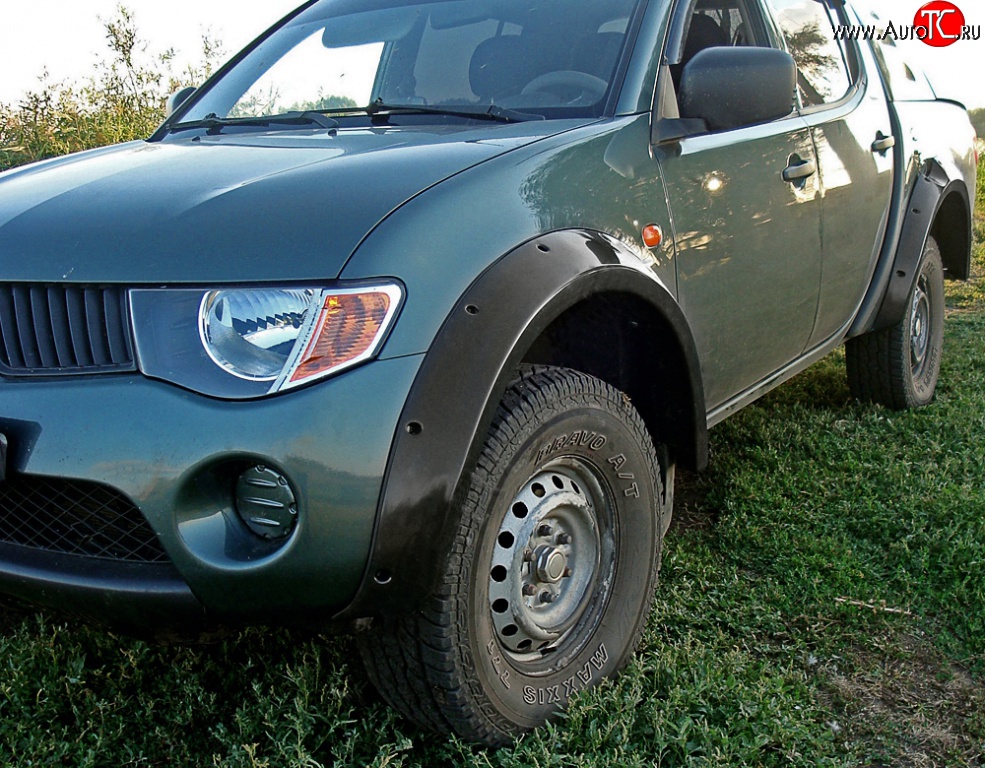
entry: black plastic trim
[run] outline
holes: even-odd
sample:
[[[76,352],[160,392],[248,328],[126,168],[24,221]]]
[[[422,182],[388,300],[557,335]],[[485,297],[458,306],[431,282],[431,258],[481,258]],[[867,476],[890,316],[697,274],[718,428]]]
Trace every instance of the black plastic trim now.
[[[205,609],[171,564],[143,564],[121,563],[71,555],[58,554],[0,542],[0,593],[98,623],[106,623],[106,617],[112,617],[112,628],[134,636],[157,639],[166,639],[175,635],[196,635],[207,628]]]
[[[962,182],[949,182],[943,170],[932,161],[918,179],[908,205],[893,265],[882,303],[870,330],[879,330],[894,326],[905,316],[907,298],[915,279],[924,248],[944,200],[951,194],[959,194],[968,205],[968,194]],[[970,247],[967,256],[970,261]]]
[[[475,460],[498,403],[531,346],[557,317],[589,297],[607,293],[628,294],[647,302],[670,327],[688,370],[675,372],[689,392],[689,403],[679,404],[674,414],[682,444],[670,446],[685,466],[706,466],[709,443],[699,360],[685,317],[671,294],[649,275],[630,251],[620,252],[613,240],[589,231],[566,231],[546,235],[526,243],[492,266],[469,288],[449,316],[428,353],[406,403],[391,454],[377,518],[375,538],[364,579],[352,603],[338,617],[351,618],[410,609],[435,586],[442,557],[448,552],[457,524],[456,501],[467,487],[467,469]]]

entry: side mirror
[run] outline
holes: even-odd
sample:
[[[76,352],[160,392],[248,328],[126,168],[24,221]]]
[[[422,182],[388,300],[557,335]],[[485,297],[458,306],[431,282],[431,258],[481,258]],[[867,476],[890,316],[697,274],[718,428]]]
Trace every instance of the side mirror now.
[[[744,47],[712,47],[701,51],[686,65],[681,76],[679,99],[681,117],[688,119],[703,119],[710,131],[715,132],[768,122],[790,115],[794,107],[797,68],[793,58],[786,52],[770,48]]]
[[[176,92],[169,97],[166,106],[166,117],[170,117],[197,89],[194,87],[188,86]]]

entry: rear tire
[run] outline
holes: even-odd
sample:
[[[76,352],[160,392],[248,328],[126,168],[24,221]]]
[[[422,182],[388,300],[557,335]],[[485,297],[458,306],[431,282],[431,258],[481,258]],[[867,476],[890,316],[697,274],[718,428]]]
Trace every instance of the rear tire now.
[[[423,726],[491,746],[504,744],[555,715],[574,693],[591,686],[622,668],[637,646],[648,614],[658,574],[664,522],[669,516],[658,455],[638,414],[622,393],[592,377],[567,369],[539,368],[514,381],[503,398],[471,478],[454,544],[447,556],[440,588],[414,613],[375,619],[360,645],[369,675],[386,699],[405,716]]]
[[[928,237],[915,280],[907,300],[905,315],[897,325],[849,340],[846,344],[846,362],[849,386],[853,395],[860,400],[878,403],[898,411],[923,406],[933,401],[940,370],[943,344],[944,304],[943,270],[939,248],[933,237]]]

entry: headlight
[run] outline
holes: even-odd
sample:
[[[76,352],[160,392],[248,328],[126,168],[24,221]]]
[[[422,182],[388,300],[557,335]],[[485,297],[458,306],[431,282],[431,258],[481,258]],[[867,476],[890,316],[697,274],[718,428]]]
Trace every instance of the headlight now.
[[[390,283],[337,288],[305,287],[220,289],[208,291],[181,289],[136,290],[130,293],[140,369],[147,375],[167,380],[205,394],[237,398],[261,396],[287,390],[333,374],[373,357],[378,351],[393,322],[403,297],[400,286]],[[193,301],[195,315],[190,317]]]
[[[234,375],[249,380],[274,382],[283,370],[312,311],[314,290],[228,290],[209,292],[203,299],[199,316],[201,340],[212,360],[223,369]]]

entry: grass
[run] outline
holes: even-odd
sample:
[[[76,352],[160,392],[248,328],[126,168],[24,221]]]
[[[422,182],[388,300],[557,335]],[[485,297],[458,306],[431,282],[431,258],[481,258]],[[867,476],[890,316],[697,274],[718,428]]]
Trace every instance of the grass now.
[[[581,695],[559,722],[526,737],[513,747],[489,752],[421,732],[396,717],[374,694],[356,659],[357,637],[320,636],[282,630],[251,630],[210,647],[156,648],[44,613],[6,611],[0,617],[0,764],[14,766],[485,766],[500,768],[519,766],[978,766],[985,761],[985,354],[985,206],[979,204],[974,281],[950,289],[945,360],[937,401],[925,410],[900,414],[853,402],[847,390],[841,354],[831,357],[713,431],[713,466],[705,475],[682,477],[657,600],[640,652],[623,675]]]

